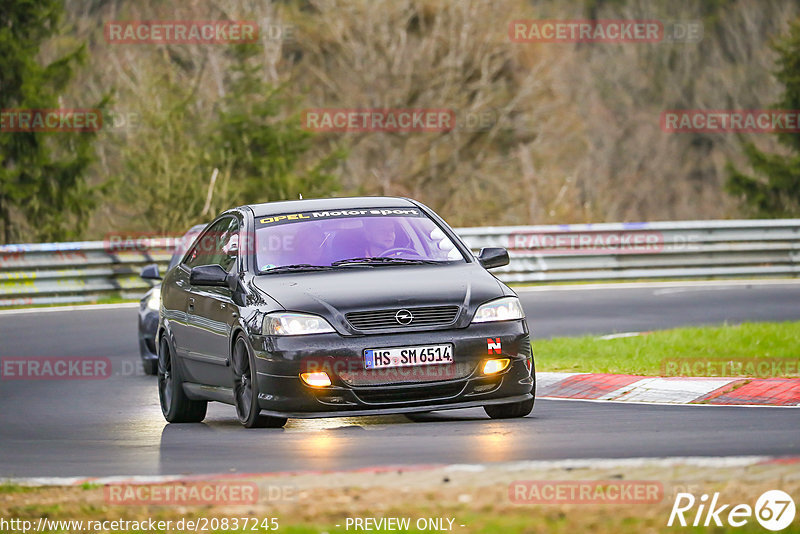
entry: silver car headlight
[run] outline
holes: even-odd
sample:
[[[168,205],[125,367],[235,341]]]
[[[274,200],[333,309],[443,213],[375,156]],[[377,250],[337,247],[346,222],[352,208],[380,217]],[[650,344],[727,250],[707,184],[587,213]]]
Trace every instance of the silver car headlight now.
[[[146,307],[151,310],[155,311],[159,311],[161,303],[161,286],[154,286],[149,296],[146,301]]]
[[[262,329],[262,333],[265,335],[289,336],[328,333],[336,332],[333,328],[324,318],[315,315],[289,312],[278,312],[268,314],[264,317]]]
[[[483,304],[478,308],[471,323],[479,323],[514,320],[524,319],[524,312],[518,297],[505,297]]]

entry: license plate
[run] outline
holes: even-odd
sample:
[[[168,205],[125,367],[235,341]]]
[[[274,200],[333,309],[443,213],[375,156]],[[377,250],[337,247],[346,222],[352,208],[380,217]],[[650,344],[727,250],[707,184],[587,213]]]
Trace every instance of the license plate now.
[[[382,368],[453,363],[453,356],[452,345],[448,344],[436,345],[388,348],[380,349],[368,349],[364,351],[365,369],[378,369]]]

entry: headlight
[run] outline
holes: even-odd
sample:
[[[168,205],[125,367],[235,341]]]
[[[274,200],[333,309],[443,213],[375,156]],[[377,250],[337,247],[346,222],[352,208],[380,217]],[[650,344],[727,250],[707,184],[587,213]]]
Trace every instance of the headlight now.
[[[146,301],[146,307],[151,310],[155,311],[159,311],[161,302],[161,286],[156,286],[152,288],[152,291]]]
[[[325,319],[316,315],[285,312],[267,314],[264,319],[262,331],[264,335],[276,335],[283,336],[331,333],[335,331]]]
[[[476,312],[474,317],[471,323],[478,323],[513,320],[524,319],[524,312],[518,298],[516,297],[505,297],[487,303],[480,306]]]

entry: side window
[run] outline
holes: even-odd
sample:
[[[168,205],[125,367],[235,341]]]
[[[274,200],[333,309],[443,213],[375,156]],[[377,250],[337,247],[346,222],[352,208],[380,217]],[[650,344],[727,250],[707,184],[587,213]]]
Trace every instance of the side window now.
[[[209,227],[197,242],[187,256],[184,265],[190,269],[200,265],[218,264],[228,271],[232,268],[238,256],[238,232],[239,228],[238,221],[233,217],[224,217]]]
[[[230,271],[235,265],[239,250],[239,226],[238,222],[235,218],[231,218],[230,223],[224,234],[220,236],[218,253],[215,259],[214,263],[219,264],[225,271]]]

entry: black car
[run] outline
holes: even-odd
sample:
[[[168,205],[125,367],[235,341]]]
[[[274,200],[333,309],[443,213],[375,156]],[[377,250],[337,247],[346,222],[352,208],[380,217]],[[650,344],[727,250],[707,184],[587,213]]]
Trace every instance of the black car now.
[[[161,288],[160,284],[154,284],[144,295],[140,301],[138,316],[138,334],[139,350],[145,374],[156,375],[158,359],[155,342],[155,338],[158,326]],[[181,237],[176,244],[174,251],[167,268],[168,272],[178,263],[194,240],[207,225],[199,224],[194,226]],[[141,272],[141,278],[148,280],[161,280],[158,264],[151,264],[144,267]]]
[[[533,409],[535,384],[532,354],[524,312],[515,293],[485,270],[509,263],[508,252],[502,248],[484,248],[477,259],[442,219],[421,203],[403,198],[367,197],[289,201],[245,206],[224,212],[206,228],[177,266],[163,280],[158,334],[158,386],[162,412],[169,423],[203,421],[209,400],[235,405],[238,420],[246,427],[283,426],[287,419],[417,412],[482,406],[491,418],[523,417]]]

